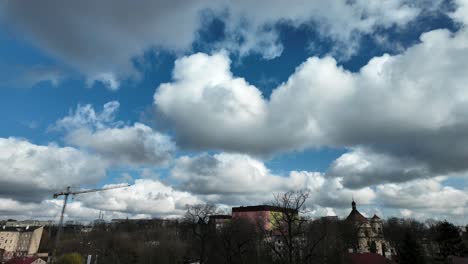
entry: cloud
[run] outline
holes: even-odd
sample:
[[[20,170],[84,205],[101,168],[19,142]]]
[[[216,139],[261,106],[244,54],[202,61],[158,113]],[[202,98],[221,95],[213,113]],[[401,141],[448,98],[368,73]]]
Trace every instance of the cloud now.
[[[449,14],[453,19],[460,23],[465,24],[463,25],[468,25],[468,20],[467,16],[468,12],[468,1],[466,0],[455,0],[454,3],[455,3],[457,7],[453,12]]]
[[[108,0],[99,2],[88,0],[70,4],[55,0],[49,0],[40,3],[25,3],[21,1],[9,1],[2,5],[1,14],[6,25],[18,29],[38,47],[76,69],[85,75],[89,85],[96,81],[101,82],[113,90],[118,89],[121,81],[130,78],[139,79],[139,72],[135,69],[132,60],[153,49],[162,49],[179,52],[190,50],[193,42],[197,40],[197,33],[202,27],[202,14],[211,13],[222,20],[225,24],[224,40],[217,44],[218,48],[225,48],[243,56],[252,53],[260,53],[266,60],[279,56],[283,49],[276,26],[279,23],[286,23],[294,27],[304,26],[317,31],[322,37],[336,41],[335,48],[330,52],[347,58],[356,51],[362,35],[371,33],[380,28],[403,27],[430,6],[435,5],[440,1],[420,1],[408,3],[402,0],[369,1],[365,0],[347,1],[343,0],[326,2],[298,0],[291,3],[279,0],[269,1],[220,1],[212,0],[190,1],[177,0],[172,2],[147,0],[135,2],[123,0],[114,1]]]
[[[428,164],[414,160],[412,157],[404,156],[398,157],[383,153],[377,153],[365,148],[354,148],[333,161],[326,174],[332,177],[343,177],[343,182],[346,186],[353,187],[367,186],[385,182],[405,182],[413,179],[422,178],[432,175]]]
[[[50,199],[44,200],[40,202],[23,202],[8,198],[0,198],[0,212],[4,218],[9,219],[24,220],[28,220],[32,219],[37,220],[50,220],[58,222],[63,204],[63,199],[58,199],[54,200]],[[70,199],[67,205],[67,208],[65,214],[65,221],[72,220],[87,222],[98,218],[101,211],[92,207],[85,207],[82,202]],[[115,218],[125,218],[130,214],[114,211],[106,211],[104,214],[104,218],[108,221]],[[145,215],[139,214],[137,215],[132,215],[132,217],[145,217]]]
[[[311,1],[299,0],[292,3],[279,0],[267,1],[250,1],[242,0],[240,1],[229,1],[227,5],[228,15],[224,17],[229,38],[223,43],[225,49],[234,46],[233,50],[242,55],[248,54],[253,52],[262,54],[264,58],[270,59],[281,55],[283,47],[278,37],[279,33],[275,28],[276,23],[284,23],[297,28],[301,26],[317,31],[321,37],[332,39],[336,48],[329,52],[345,59],[354,54],[357,50],[362,35],[373,33],[377,28],[402,27],[414,19],[425,9],[429,7],[428,3],[418,2],[410,5],[404,1],[396,0],[389,0],[377,2],[367,0],[347,1]]]
[[[67,116],[57,121],[51,129],[66,131],[65,141],[69,144],[91,151],[101,156],[115,165],[125,164],[138,166],[142,165],[155,166],[160,166],[167,165],[172,158],[176,148],[174,144],[169,137],[155,131],[151,128],[141,123],[136,123],[132,125],[124,125],[124,122],[115,120],[115,115],[119,108],[120,104],[116,101],[112,101],[104,104],[102,112],[96,112],[91,105],[82,106],[78,105],[76,111],[72,112]]]
[[[271,155],[286,151],[325,147],[351,147],[355,150],[335,163],[332,172],[338,173],[339,165],[352,155],[360,161],[370,160],[373,165],[365,170],[350,167],[360,163],[349,163],[345,168],[353,173],[366,173],[345,179],[344,183],[354,187],[365,185],[368,179],[374,183],[395,181],[400,182],[422,176],[431,177],[452,172],[467,171],[468,152],[464,146],[468,139],[464,132],[468,126],[466,102],[468,98],[466,70],[468,55],[468,32],[463,29],[453,34],[447,30],[436,30],[423,34],[420,38],[421,42],[406,50],[403,54],[392,56],[386,54],[372,59],[356,73],[352,73],[337,65],[332,57],[311,57],[298,67],[288,80],[273,91],[269,100],[265,99],[258,88],[249,84],[245,79],[233,76],[230,70],[230,60],[224,52],[211,55],[199,53],[177,60],[173,74],[173,82],[160,85],[154,94],[154,104],[161,117],[166,118],[175,129],[176,140],[181,146],[197,149],[209,149],[247,153],[255,155]],[[404,166],[401,170],[391,168],[395,165]]]
[[[131,61],[135,56],[141,56],[144,52],[153,48],[160,47],[176,50],[183,50],[189,48],[195,36],[199,23],[198,13],[207,1],[172,1],[168,3],[164,1],[140,1],[136,3],[129,1],[81,1],[77,3],[66,4],[60,1],[50,0],[45,2],[28,4],[15,1],[10,1],[3,5],[3,14],[7,22],[25,33],[38,46],[50,54],[59,58],[80,71],[85,75],[89,82],[100,81],[107,85],[110,89],[117,89],[121,80],[130,76],[139,77]]]
[[[213,155],[204,154],[192,157],[184,156],[179,158],[172,169],[169,178],[174,181],[174,185],[181,189],[197,195],[208,201],[231,205],[249,205],[272,202],[273,194],[294,190],[307,189],[311,190],[310,205],[327,207],[347,207],[353,195],[360,198],[363,204],[369,204],[375,197],[374,191],[368,187],[355,190],[346,189],[341,183],[342,178],[325,177],[321,172],[292,171],[284,176],[274,174],[262,162],[247,155],[237,154],[221,153]]]
[[[133,185],[129,187],[121,189],[117,189],[89,194],[81,196],[77,196],[79,201],[86,207],[94,208],[106,211],[120,212],[134,214],[144,214],[162,217],[167,216],[182,215],[185,211],[186,205],[202,203],[201,200],[191,193],[177,190],[156,180],[146,179],[137,179]]]
[[[0,175],[0,197],[12,198],[22,201],[39,201],[57,191],[62,189],[66,186],[73,186],[85,184],[96,184],[105,177],[108,163],[100,158],[70,147],[61,147],[54,145],[45,145],[47,146],[36,145],[22,139],[12,138],[0,138]]]
[[[272,202],[273,194],[292,190],[309,189],[311,195],[307,203],[308,215],[312,217],[320,217],[326,215],[337,215],[345,218],[350,210],[350,201],[354,198],[358,203],[360,211],[370,216],[377,211],[380,216],[410,216],[423,220],[428,218],[445,219],[459,223],[466,221],[466,209],[468,198],[466,190],[445,186],[443,182],[451,178],[446,176],[429,179],[417,179],[401,183],[370,184],[366,187],[350,189],[343,184],[344,177],[330,177],[323,173],[302,171],[291,171],[285,175],[278,175],[269,170],[263,162],[247,155],[222,153],[212,155],[202,154],[192,157],[184,156],[177,159],[167,178],[163,181],[155,177],[136,179],[131,187],[75,196],[67,209],[66,218],[84,221],[95,219],[101,210],[105,212],[106,219],[132,217],[176,217],[184,214],[186,205],[209,202],[218,204],[222,208],[228,209],[232,206],[253,205]],[[40,219],[57,219],[62,203],[61,199],[54,200],[24,199],[24,193],[34,193],[41,188],[40,184],[29,184],[29,190],[22,190],[21,194],[13,195],[1,189],[3,195],[0,199],[0,213],[5,216],[22,219],[34,217]],[[75,159],[68,164],[76,166]],[[143,170],[142,174],[151,173]],[[1,187],[5,186],[3,179]],[[10,182],[14,178],[9,177]]]
[[[119,218],[134,217],[139,218],[162,217],[171,217],[183,215],[187,205],[202,203],[203,201],[188,192],[178,191],[172,187],[164,184],[157,180],[145,179],[137,179],[133,185],[129,187],[120,189],[116,189],[74,196],[73,200],[70,199],[65,215],[66,219],[85,221],[96,219],[100,211],[104,211],[107,220],[114,218]],[[3,216],[7,216],[16,219],[45,219],[58,220],[63,202],[61,198],[55,200],[47,199],[40,201],[25,201],[15,198],[0,198],[0,212]],[[109,187],[115,185],[106,185],[103,187]]]
[[[436,218],[440,220],[446,219],[450,221],[454,221],[465,224],[467,219],[468,193],[466,189],[459,189],[448,186],[444,186],[443,182],[447,177],[438,177],[431,179],[419,179],[400,184],[384,184],[376,186],[376,192],[378,196],[378,202],[384,208],[393,208],[400,209],[402,217],[416,217],[420,219]]]
[[[124,123],[115,120],[115,116],[120,106],[120,103],[116,101],[111,101],[104,104],[103,107],[102,112],[99,113],[94,110],[93,106],[89,104],[82,106],[78,105],[75,111],[70,110],[69,115],[57,121],[54,125],[49,128],[52,130],[72,130],[81,128],[85,127],[89,127],[93,129],[102,129],[106,128],[110,126],[120,126]]]
[[[59,85],[69,74],[64,70],[60,68],[55,66],[45,65],[39,65],[41,64],[31,66],[29,65],[15,65],[0,63],[0,76],[4,81],[2,82],[1,87],[10,88],[10,87],[19,88],[30,88],[36,85],[43,83],[48,83],[55,87]]]

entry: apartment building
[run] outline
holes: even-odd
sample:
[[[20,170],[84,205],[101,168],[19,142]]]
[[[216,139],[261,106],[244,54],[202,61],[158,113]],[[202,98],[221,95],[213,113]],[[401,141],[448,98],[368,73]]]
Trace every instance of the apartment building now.
[[[19,227],[5,226],[5,225],[0,227],[0,249],[3,249],[3,259],[7,260],[12,258],[16,256],[32,256],[37,254],[39,247],[43,231],[43,226],[33,226]]]

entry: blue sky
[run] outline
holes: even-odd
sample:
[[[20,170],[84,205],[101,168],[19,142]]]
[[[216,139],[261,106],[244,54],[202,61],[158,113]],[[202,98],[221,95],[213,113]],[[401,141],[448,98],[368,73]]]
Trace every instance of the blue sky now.
[[[468,153],[449,146],[457,142],[462,146],[468,143],[463,135],[466,114],[462,73],[468,70],[468,65],[460,54],[466,54],[465,1],[417,1],[389,0],[380,6],[365,2],[331,1],[329,5],[294,2],[288,7],[276,1],[267,8],[265,3],[199,1],[194,4],[163,5],[160,1],[144,1],[140,5],[121,1],[112,7],[87,1],[81,6],[68,7],[50,0],[31,16],[34,7],[8,1],[0,7],[0,118],[0,137],[3,141],[0,160],[1,183],[13,189],[29,190],[31,197],[21,197],[20,192],[0,190],[5,206],[0,206],[2,214],[15,217],[26,217],[20,208],[28,208],[32,217],[54,217],[40,211],[54,211],[58,204],[48,198],[52,192],[70,184],[77,187],[92,187],[127,181],[136,184],[128,190],[118,190],[77,199],[68,217],[84,214],[90,219],[98,210],[105,210],[109,216],[159,217],[180,215],[186,203],[211,202],[226,206],[265,202],[271,193],[303,188],[316,192],[309,203],[315,215],[347,213],[350,195],[356,197],[365,212],[425,219],[429,217],[465,222],[468,201],[465,158]],[[105,201],[120,196],[137,197],[131,202],[122,198],[111,204]],[[25,187],[16,180],[16,175],[23,180],[34,182],[36,186]],[[49,170],[48,163],[60,165]],[[373,74],[386,81],[377,82]],[[274,10],[284,8],[284,15]],[[138,201],[149,206],[137,206]]]

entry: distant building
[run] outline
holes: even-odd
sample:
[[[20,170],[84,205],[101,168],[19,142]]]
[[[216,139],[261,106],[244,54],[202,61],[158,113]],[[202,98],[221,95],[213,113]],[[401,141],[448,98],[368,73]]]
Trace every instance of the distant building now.
[[[32,257],[26,257],[28,258],[20,257],[16,257],[6,262],[6,264],[46,264],[47,262],[41,259],[42,258]]]
[[[232,216],[230,215],[213,215],[209,216],[209,224],[213,226],[216,230],[220,230],[222,228],[227,224],[231,222],[232,218]]]
[[[17,256],[32,256],[37,254],[42,236],[43,230],[44,228],[41,226],[32,226],[20,227],[2,226],[0,229],[0,249],[4,249],[3,259],[10,259]]]
[[[384,239],[383,226],[383,221],[376,215],[369,219],[365,217],[357,210],[355,201],[352,201],[352,210],[346,219],[348,221],[354,224],[358,227],[357,232],[358,245],[357,249],[351,249],[356,253],[368,253],[370,252],[379,254],[385,257],[390,258],[394,255],[394,251],[388,242]]]
[[[320,218],[322,221],[331,222],[338,222],[339,220],[338,216],[324,216]]]
[[[93,222],[93,224],[94,226],[99,225],[105,225],[106,223],[107,222],[103,219],[95,219]]]
[[[14,221],[10,220],[5,222],[4,225],[8,227],[17,227],[36,226],[50,226],[54,225],[54,221],[50,220],[43,221],[39,220],[34,220]]]
[[[258,206],[232,207],[232,219],[237,219],[241,218],[245,219],[258,226],[263,228],[265,230],[271,230],[274,223],[278,218],[276,214],[280,214],[288,211],[298,215],[298,211],[296,210],[274,206],[266,205],[256,205]]]

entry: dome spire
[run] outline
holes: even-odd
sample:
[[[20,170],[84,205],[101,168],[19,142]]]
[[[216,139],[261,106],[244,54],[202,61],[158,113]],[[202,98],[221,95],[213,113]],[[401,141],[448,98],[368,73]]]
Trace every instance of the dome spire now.
[[[352,210],[356,210],[356,204],[354,200],[354,196],[352,199],[352,203],[351,204],[352,206]]]

